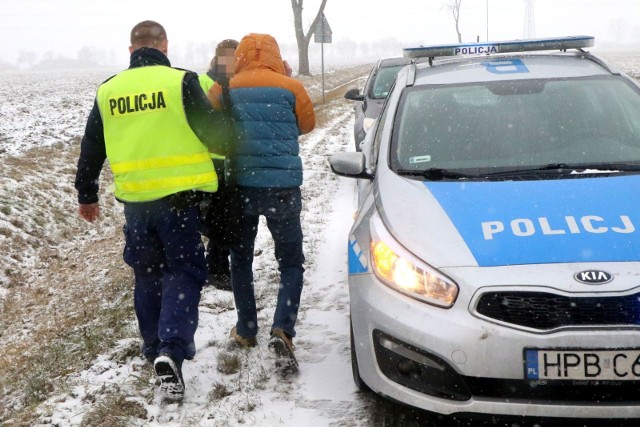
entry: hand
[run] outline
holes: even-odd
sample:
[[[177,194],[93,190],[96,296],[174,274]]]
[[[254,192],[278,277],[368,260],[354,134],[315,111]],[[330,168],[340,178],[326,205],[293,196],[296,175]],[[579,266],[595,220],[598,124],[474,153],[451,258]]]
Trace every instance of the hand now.
[[[292,71],[293,71],[291,67],[286,60],[283,60],[283,62],[285,73],[286,76],[291,77],[292,75]]]
[[[97,202],[90,204],[79,204],[78,208],[78,212],[81,217],[85,220],[89,222],[94,222],[98,217],[99,219],[100,213],[99,205]]]

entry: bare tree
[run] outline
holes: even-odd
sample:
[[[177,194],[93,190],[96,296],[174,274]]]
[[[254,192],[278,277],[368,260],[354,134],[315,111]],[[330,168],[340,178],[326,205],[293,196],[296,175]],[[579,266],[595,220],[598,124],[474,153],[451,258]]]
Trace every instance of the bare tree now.
[[[302,15],[304,0],[291,0],[291,2],[294,18],[294,26],[298,50],[298,73],[301,75],[310,75],[309,64],[309,57],[308,53],[309,43],[317,24],[322,16],[327,0],[323,0],[315,17],[307,32],[305,33],[303,28]]]
[[[448,0],[446,7],[452,13],[455,23],[455,27],[458,40],[458,43],[462,43],[462,36],[459,28],[460,10],[462,0]]]

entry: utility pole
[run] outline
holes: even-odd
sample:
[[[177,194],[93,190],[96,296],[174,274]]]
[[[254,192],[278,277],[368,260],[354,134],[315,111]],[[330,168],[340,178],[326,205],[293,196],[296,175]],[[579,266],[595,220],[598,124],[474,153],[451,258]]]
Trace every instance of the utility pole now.
[[[489,39],[489,0],[486,0],[486,40],[488,43]]]
[[[325,83],[324,60],[324,43],[332,43],[332,31],[326,18],[323,12],[321,18],[316,25],[314,29],[314,43],[321,43],[321,56],[322,78],[322,86],[323,106],[325,103]]]

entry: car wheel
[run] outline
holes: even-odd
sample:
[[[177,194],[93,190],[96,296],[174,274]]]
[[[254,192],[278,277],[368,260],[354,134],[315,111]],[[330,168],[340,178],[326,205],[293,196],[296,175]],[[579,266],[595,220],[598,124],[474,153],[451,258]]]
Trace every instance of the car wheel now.
[[[357,389],[363,392],[367,392],[371,390],[362,379],[359,372],[359,368],[356,355],[354,338],[352,326],[350,322],[350,344],[351,362],[353,379]]]

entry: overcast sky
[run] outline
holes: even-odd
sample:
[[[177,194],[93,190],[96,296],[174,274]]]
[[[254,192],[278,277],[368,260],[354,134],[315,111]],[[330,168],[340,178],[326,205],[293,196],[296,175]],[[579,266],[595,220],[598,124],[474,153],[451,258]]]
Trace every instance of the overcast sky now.
[[[120,52],[128,59],[129,31],[139,20],[152,19],[164,24],[171,46],[184,46],[190,41],[216,43],[225,38],[240,38],[248,32],[265,32],[274,35],[280,43],[295,43],[290,0],[228,0],[190,1],[168,0],[0,0],[0,60],[14,64],[20,51],[32,51],[41,56],[47,52],[74,58],[81,47],[88,46]],[[446,0],[329,0],[324,12],[333,32],[333,41],[348,39],[359,42],[394,38],[408,45],[456,42],[453,18],[445,8]],[[566,35],[592,35],[596,37],[596,47],[635,43],[640,40],[640,0],[534,0],[534,17],[536,37],[552,37]],[[522,39],[525,19],[525,0],[462,0],[461,31],[465,41],[485,40],[487,36],[487,5],[489,40]],[[320,0],[305,0],[305,30],[320,2]]]

